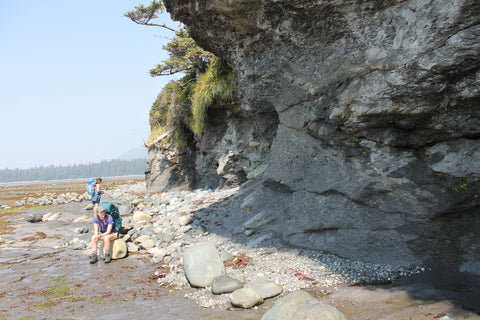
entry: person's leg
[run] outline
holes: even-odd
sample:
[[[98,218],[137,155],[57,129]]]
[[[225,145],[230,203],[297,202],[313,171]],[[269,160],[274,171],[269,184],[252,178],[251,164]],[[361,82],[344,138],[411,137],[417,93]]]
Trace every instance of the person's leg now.
[[[112,248],[112,243],[117,237],[116,233],[113,233],[103,237],[104,241],[105,255],[105,263],[110,263],[112,255],[112,251],[111,246]]]
[[[107,250],[111,249],[112,242],[113,242],[117,237],[116,233],[112,233],[103,237],[104,242],[104,246],[105,250]]]
[[[91,238],[91,247],[93,252],[92,253],[90,260],[90,264],[92,264],[96,263],[97,259],[97,241],[93,235]]]

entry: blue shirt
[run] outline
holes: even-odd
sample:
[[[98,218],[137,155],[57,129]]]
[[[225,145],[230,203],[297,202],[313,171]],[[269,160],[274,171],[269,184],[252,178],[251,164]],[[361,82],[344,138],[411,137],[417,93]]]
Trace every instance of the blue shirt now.
[[[112,233],[116,232],[116,228],[114,224],[114,220],[112,216],[110,215],[108,215],[106,220],[99,219],[100,221],[100,223],[97,222],[98,220],[96,215],[93,219],[94,224],[99,224],[100,230],[101,233],[105,233],[107,230],[108,225],[110,224],[114,225],[112,227],[111,233]]]

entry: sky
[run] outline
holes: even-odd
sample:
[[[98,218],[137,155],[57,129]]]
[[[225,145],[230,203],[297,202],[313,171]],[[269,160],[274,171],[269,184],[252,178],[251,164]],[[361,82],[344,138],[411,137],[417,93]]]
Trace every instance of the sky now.
[[[113,159],[126,152],[142,145],[149,135],[149,110],[164,85],[174,79],[166,77],[150,77],[149,70],[169,57],[162,47],[174,34],[162,28],[137,25],[123,14],[142,3],[148,6],[149,0],[89,0],[75,1],[53,0],[0,1],[0,169],[29,168],[39,166],[81,164]],[[170,20],[169,14],[165,13],[161,19],[175,29],[179,24]]]

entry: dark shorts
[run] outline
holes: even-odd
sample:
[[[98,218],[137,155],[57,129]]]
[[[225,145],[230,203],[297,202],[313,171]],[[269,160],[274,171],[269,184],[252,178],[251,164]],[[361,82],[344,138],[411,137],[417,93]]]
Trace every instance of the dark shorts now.
[[[97,194],[93,196],[92,199],[92,204],[96,204],[100,203],[100,200],[101,198],[99,194]]]

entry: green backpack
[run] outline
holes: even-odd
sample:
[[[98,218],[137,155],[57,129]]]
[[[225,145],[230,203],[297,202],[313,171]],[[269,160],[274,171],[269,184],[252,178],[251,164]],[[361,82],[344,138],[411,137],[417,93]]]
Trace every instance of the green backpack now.
[[[111,215],[114,221],[114,224],[116,228],[117,232],[121,232],[120,231],[122,227],[122,219],[119,212],[117,207],[111,203],[109,202],[101,202],[100,205],[105,208],[105,209],[109,215]]]

